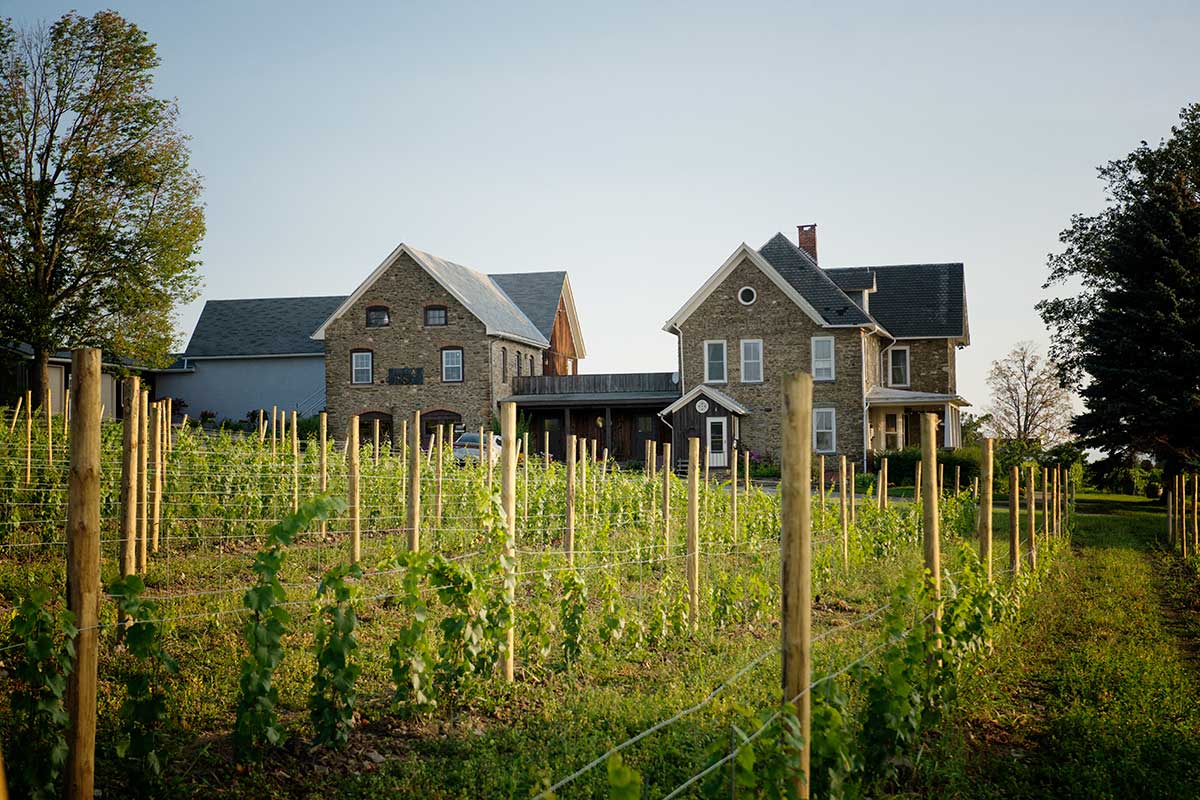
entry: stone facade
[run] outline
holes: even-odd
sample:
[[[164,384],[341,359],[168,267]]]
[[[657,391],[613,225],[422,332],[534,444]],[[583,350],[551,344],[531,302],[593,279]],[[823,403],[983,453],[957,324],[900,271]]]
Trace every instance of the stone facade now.
[[[942,338],[930,339],[908,339],[897,341],[896,346],[905,346],[909,348],[910,376],[910,384],[907,389],[920,392],[956,393],[956,349],[951,340]]]
[[[504,347],[509,359],[509,381],[515,376],[515,354],[526,359],[521,374],[527,374],[528,358],[533,355],[536,374],[541,374],[541,350],[486,335],[486,326],[405,253],[350,308],[329,324],[325,332],[326,400],[331,435],[342,438],[350,416],[374,412],[390,414],[398,429],[401,420],[411,419],[413,412],[450,411],[458,414],[469,431],[489,422],[499,400],[511,393],[510,384],[501,382],[500,350]],[[371,384],[351,383],[351,352],[367,349],[373,353],[373,374]],[[463,381],[446,383],[442,378],[442,350],[454,347],[463,349]],[[387,382],[389,368],[424,368],[423,385],[392,385]],[[389,309],[390,324],[385,327],[366,327],[366,308],[381,305]],[[446,326],[425,326],[425,307],[444,306],[447,310]]]

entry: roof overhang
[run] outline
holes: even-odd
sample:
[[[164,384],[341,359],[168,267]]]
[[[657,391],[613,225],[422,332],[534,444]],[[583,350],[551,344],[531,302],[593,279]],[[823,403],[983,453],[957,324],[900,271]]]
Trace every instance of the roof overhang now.
[[[680,396],[675,392],[582,392],[575,393],[513,395],[504,399],[525,408],[564,407],[585,407],[589,408],[614,407],[665,407]]]
[[[740,416],[747,416],[751,411],[725,393],[706,384],[699,384],[660,412],[660,416],[672,414],[689,404],[699,396],[703,395],[725,408]]]
[[[667,332],[673,332],[716,290],[743,259],[747,260],[755,266],[767,277],[815,323],[822,327],[830,327],[812,305],[793,287],[755,250],[743,242],[700,288],[664,325],[662,329]]]
[[[970,406],[969,402],[957,394],[945,393],[922,392],[886,387],[873,387],[866,395],[867,406],[941,405]]]
[[[562,297],[567,314],[572,340],[577,358],[586,358],[586,350],[582,334],[582,330],[578,318],[572,290],[568,274],[564,274]]]

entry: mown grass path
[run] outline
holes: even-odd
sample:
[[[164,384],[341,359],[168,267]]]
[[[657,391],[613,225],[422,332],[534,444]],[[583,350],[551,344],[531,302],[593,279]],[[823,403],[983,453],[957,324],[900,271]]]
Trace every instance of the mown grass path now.
[[[1083,497],[1071,552],[1063,556],[1051,581],[1026,604],[1020,625],[996,644],[996,653],[967,682],[956,719],[924,755],[914,795],[971,798],[1200,798],[1200,619],[1196,576],[1155,545],[1166,524],[1161,509],[1133,498]]]

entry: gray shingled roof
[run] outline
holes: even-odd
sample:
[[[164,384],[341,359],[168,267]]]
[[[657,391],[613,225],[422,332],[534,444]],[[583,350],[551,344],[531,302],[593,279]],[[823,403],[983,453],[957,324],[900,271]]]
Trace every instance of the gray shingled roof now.
[[[939,263],[843,268],[835,268],[824,270],[837,282],[851,279],[865,269],[874,273],[877,289],[869,298],[869,313],[894,337],[966,337],[964,274],[963,263]]]
[[[840,268],[836,270],[825,270],[837,286],[845,292],[860,292],[866,290],[876,290],[875,273],[869,268]]]
[[[547,272],[494,274],[488,275],[524,313],[544,337],[549,341],[567,273],[562,271]]]
[[[812,258],[780,232],[774,236],[759,250],[759,254],[803,297],[812,305],[829,325],[869,325],[873,322],[834,282],[816,263]]]
[[[490,276],[422,251],[409,247],[410,251],[436,279],[461,301],[465,307],[486,325],[490,334],[523,340],[544,347],[550,346],[548,339],[521,309]],[[313,326],[314,331],[321,324],[322,320]]]
[[[183,356],[188,358],[222,356],[320,354],[324,353],[324,342],[311,339],[311,334],[346,300],[345,296],[212,300],[206,302]]]

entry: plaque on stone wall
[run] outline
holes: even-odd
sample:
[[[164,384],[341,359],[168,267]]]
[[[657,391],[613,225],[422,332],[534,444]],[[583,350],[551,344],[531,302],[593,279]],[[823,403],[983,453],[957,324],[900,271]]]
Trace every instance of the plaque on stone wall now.
[[[422,385],[424,381],[423,368],[390,368],[388,371],[388,383],[392,385]]]

